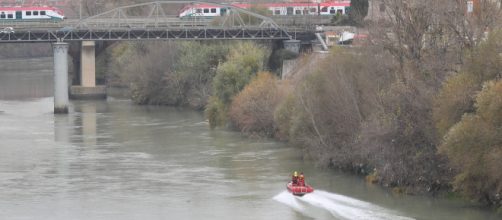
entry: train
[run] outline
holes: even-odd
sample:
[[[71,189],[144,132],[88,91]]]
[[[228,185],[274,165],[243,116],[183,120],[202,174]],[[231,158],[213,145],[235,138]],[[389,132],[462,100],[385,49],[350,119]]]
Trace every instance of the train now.
[[[350,11],[351,1],[343,0],[345,1],[335,1],[319,3],[265,3],[261,4],[235,3],[229,5],[244,9],[249,9],[255,7],[263,7],[269,10],[270,15],[274,16],[315,15],[325,16],[326,15],[335,15],[339,14],[344,15]],[[217,17],[226,15],[231,8],[227,7],[200,3],[201,4],[189,4],[182,8],[178,16],[181,18],[192,17]]]
[[[10,7],[0,7],[0,22],[13,21],[36,21],[45,20],[60,21],[64,19],[64,14],[62,10],[58,8],[50,6],[14,6]]]

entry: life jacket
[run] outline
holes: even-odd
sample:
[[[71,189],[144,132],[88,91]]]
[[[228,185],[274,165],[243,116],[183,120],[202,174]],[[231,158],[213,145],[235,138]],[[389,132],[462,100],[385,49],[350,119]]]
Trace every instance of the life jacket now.
[[[300,175],[298,178],[298,184],[302,185],[303,187],[305,184],[305,182],[304,175]]]

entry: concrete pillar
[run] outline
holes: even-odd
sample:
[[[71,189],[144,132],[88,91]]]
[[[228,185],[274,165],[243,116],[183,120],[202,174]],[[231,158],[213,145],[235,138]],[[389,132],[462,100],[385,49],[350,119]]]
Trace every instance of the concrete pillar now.
[[[86,87],[95,87],[96,85],[95,61],[95,42],[93,41],[82,41],[81,52],[81,65],[80,78],[81,86]]]
[[[300,52],[300,48],[301,42],[300,40],[285,40],[284,42],[283,40],[284,48],[290,51],[298,54]]]
[[[70,94],[72,99],[106,99],[106,86],[96,86],[96,58],[95,41],[83,41],[81,46],[80,67],[80,85],[76,86],[72,86],[70,89]]]
[[[68,88],[68,43],[59,42],[53,43],[54,69],[54,114],[67,114],[68,112],[69,99]]]

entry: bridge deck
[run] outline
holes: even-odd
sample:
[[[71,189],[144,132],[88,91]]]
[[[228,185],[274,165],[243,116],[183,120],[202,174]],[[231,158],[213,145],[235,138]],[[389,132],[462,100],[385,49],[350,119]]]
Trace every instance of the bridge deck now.
[[[70,31],[50,30],[38,30],[16,31],[13,33],[0,33],[0,43],[43,42],[70,41],[84,41],[88,40],[95,41],[110,41],[133,40],[160,40],[175,39],[198,40],[214,40],[223,39],[227,40],[236,39],[271,40],[289,39],[290,35],[286,31],[275,29],[262,29],[258,28],[254,29],[250,29],[224,28],[220,29],[206,28],[174,28],[172,29],[121,29],[99,30],[74,30]]]

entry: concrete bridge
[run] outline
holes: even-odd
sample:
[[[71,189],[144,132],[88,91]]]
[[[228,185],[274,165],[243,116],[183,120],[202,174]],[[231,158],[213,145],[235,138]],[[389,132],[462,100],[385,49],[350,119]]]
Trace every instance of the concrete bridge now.
[[[95,72],[96,41],[133,41],[156,40],[276,40],[284,41],[285,48],[298,52],[300,45],[299,38],[312,38],[313,33],[309,30],[292,28],[284,29],[270,18],[250,11],[229,5],[195,1],[159,1],[120,7],[94,16],[79,20],[67,20],[60,22],[7,22],[0,25],[13,27],[15,32],[0,33],[0,43],[52,42],[54,52],[55,90],[54,113],[68,113],[69,95],[80,97],[106,97],[106,87],[96,85]],[[226,15],[210,19],[197,17],[181,18],[177,16],[179,9],[187,4],[201,4],[214,5],[228,8]],[[80,86],[71,86],[71,93],[69,92],[68,79],[68,54],[69,42],[78,42],[80,46]]]

